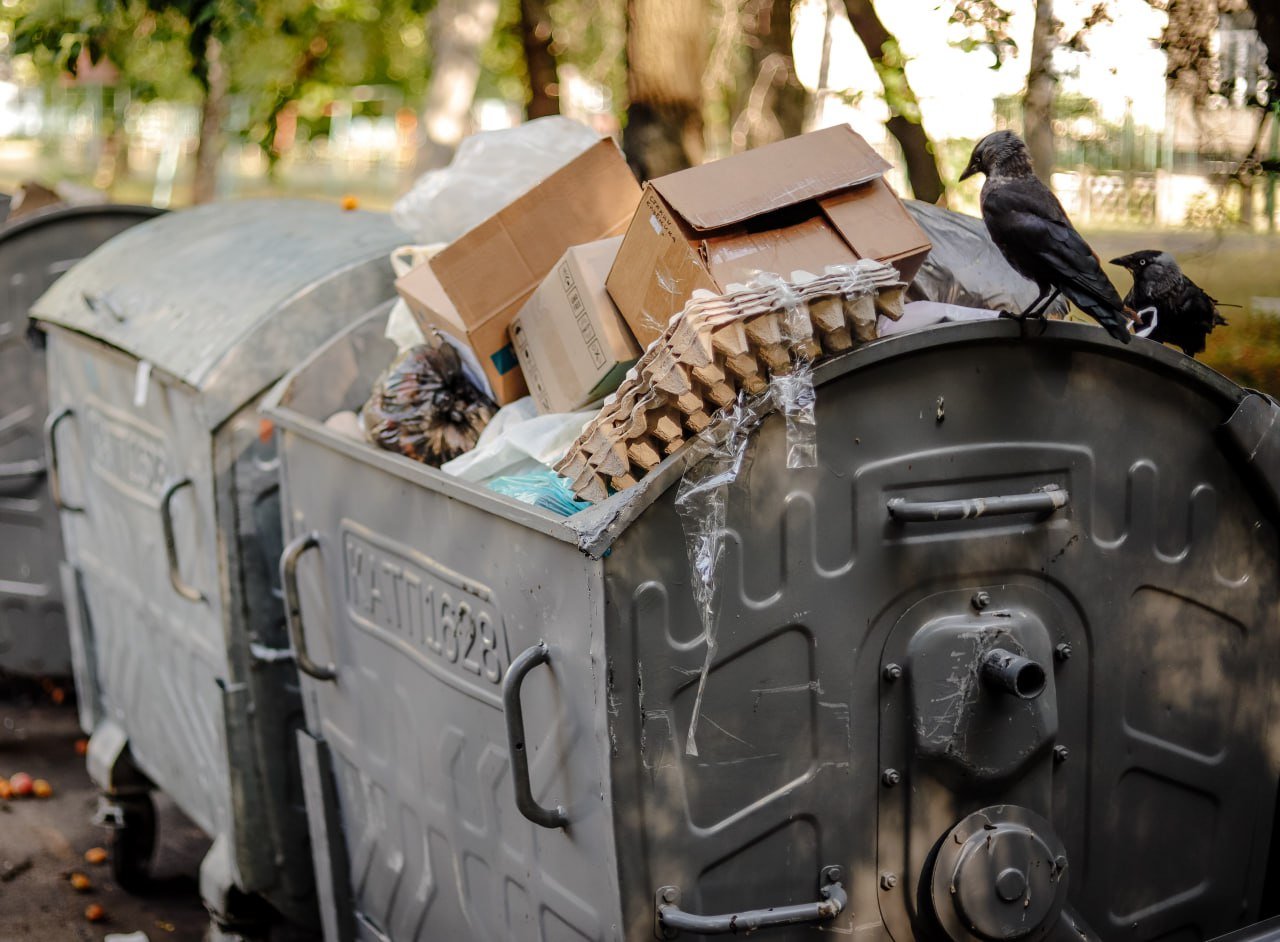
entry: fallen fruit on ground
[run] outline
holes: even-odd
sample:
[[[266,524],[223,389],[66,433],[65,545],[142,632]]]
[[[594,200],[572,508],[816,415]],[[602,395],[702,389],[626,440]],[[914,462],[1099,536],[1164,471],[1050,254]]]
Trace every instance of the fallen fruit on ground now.
[[[69,876],[69,881],[72,888],[79,892],[88,892],[92,887],[92,883],[88,876],[79,872],[74,872]]]
[[[7,779],[0,778],[0,800],[10,800],[13,796],[11,787]]]
[[[48,781],[41,779],[36,779],[32,785],[32,793],[35,797],[43,799],[53,796],[53,789],[51,785]]]
[[[89,864],[98,865],[106,862],[108,855],[106,850],[101,847],[94,847],[86,851],[84,857]]]
[[[9,784],[14,797],[25,797],[32,794],[34,783],[30,775],[24,772],[19,772],[10,777]]]
[[[104,908],[99,904],[94,903],[87,906],[84,912],[85,919],[91,922],[99,922],[104,920],[106,916]]]

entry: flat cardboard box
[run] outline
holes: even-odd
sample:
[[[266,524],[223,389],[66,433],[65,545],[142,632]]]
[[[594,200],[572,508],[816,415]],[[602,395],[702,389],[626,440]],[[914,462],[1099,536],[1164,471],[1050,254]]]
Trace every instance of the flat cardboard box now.
[[[758,272],[772,272],[787,278],[797,268],[819,273],[825,266],[870,258],[893,263],[907,283],[914,277],[932,245],[882,175],[890,166],[846,124],[807,134],[653,180],[648,184],[605,285],[642,346],[649,345],[698,288],[721,292],[731,283],[747,281]]]
[[[640,189],[617,146],[605,138],[451,244],[429,261],[396,280],[397,289],[423,328],[438,327],[472,346],[481,362],[499,404],[508,404],[528,392],[507,330],[519,309],[570,247],[623,233],[640,199]]]
[[[509,330],[523,372],[538,409],[544,414],[575,411],[613,392],[642,351],[604,287],[605,278],[612,265],[622,239],[617,237],[570,248],[518,313]]]

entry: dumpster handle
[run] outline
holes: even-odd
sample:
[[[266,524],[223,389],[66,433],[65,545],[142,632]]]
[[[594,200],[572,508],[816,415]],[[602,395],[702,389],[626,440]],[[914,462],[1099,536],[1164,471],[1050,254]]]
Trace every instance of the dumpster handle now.
[[[832,866],[823,868],[820,879],[822,900],[816,902],[714,915],[704,915],[685,912],[679,908],[680,892],[676,886],[666,886],[659,889],[655,899],[656,911],[655,928],[657,937],[665,939],[675,938],[681,931],[709,935],[748,933],[765,928],[823,922],[833,919],[843,911],[847,904],[847,894],[843,887],[841,868]]]
[[[539,805],[532,792],[525,740],[523,714],[520,696],[523,679],[535,667],[549,662],[550,653],[546,641],[540,641],[513,660],[502,683],[502,699],[511,759],[513,783],[517,808],[529,820],[545,828],[554,829],[567,826],[568,820],[564,807],[558,805],[552,810]]]
[[[56,445],[56,428],[62,421],[74,415],[74,410],[69,407],[65,407],[47,418],[44,425],[44,434],[46,449],[48,456],[48,487],[53,504],[58,510],[73,513],[84,513],[84,506],[68,504],[63,500],[59,472],[59,463]]]
[[[334,681],[338,677],[336,668],[334,664],[320,665],[313,661],[309,655],[302,626],[301,609],[296,573],[298,561],[307,550],[320,548],[320,538],[318,533],[310,532],[301,535],[290,542],[283,551],[280,563],[280,577],[284,592],[286,624],[298,667],[305,674],[322,681]]]
[[[30,459],[6,464],[0,464],[0,482],[25,479],[37,478],[45,473],[45,463],[39,459]]]
[[[198,589],[186,583],[182,578],[179,566],[171,507],[174,495],[180,490],[194,483],[188,476],[178,479],[172,479],[166,484],[160,500],[160,508],[169,576],[172,587],[182,597],[193,602],[201,602],[206,600],[205,595]]]
[[[904,522],[947,521],[993,516],[1028,514],[1048,516],[1069,504],[1069,492],[1056,486],[1048,486],[1029,493],[976,498],[941,500],[911,500],[904,498],[892,498],[887,503],[888,512],[895,520]]]

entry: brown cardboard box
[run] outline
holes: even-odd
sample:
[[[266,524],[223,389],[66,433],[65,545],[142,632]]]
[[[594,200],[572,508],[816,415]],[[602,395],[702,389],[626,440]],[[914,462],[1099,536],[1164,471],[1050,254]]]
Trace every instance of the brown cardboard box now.
[[[639,203],[640,189],[614,142],[606,138],[461,237],[425,264],[397,280],[397,289],[424,328],[436,326],[467,342],[476,352],[500,404],[508,404],[526,393],[527,387],[508,337],[508,328],[516,313],[569,247],[622,233]]]
[[[607,282],[607,289],[643,347],[653,340],[698,287],[721,292],[729,283],[746,281],[757,272],[773,272],[788,277],[796,268],[818,273],[827,265],[872,258],[893,263],[909,283],[932,246],[882,175],[890,166],[846,124],[807,134],[653,180],[646,186],[639,211],[632,221]]]
[[[509,329],[521,368],[540,413],[574,412],[614,391],[642,351],[603,285],[622,240],[618,237],[570,248],[521,309]]]

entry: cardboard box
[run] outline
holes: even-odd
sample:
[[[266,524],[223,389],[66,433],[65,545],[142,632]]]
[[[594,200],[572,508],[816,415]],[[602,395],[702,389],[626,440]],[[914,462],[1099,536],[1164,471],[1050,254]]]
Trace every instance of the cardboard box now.
[[[500,404],[508,404],[526,393],[527,387],[508,336],[508,327],[520,308],[570,247],[623,233],[640,199],[640,188],[614,142],[604,139],[467,233],[426,263],[397,280],[397,289],[425,330],[436,326],[470,345],[478,356]]]
[[[642,351],[603,285],[622,240],[618,237],[570,248],[522,308],[510,326],[511,339],[526,380],[540,413],[574,412],[614,391]]]
[[[787,277],[797,268],[819,273],[825,266],[868,258],[894,263],[907,283],[914,277],[932,245],[882,175],[890,166],[846,124],[807,134],[653,180],[648,185],[606,283],[609,292],[642,346],[650,344],[698,287],[720,292],[730,283],[747,281],[758,272],[772,272]]]

